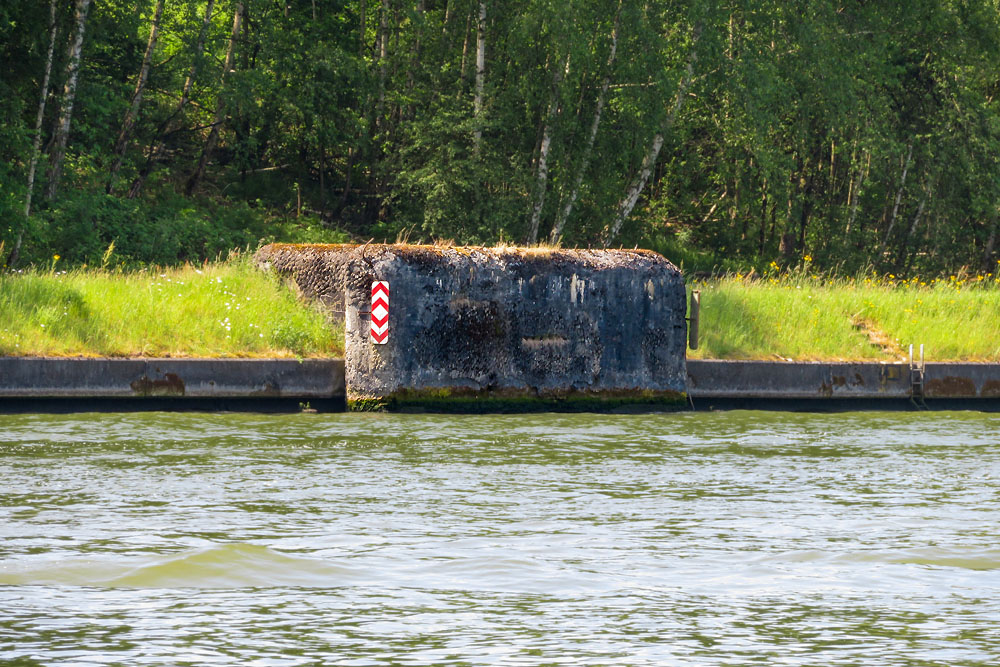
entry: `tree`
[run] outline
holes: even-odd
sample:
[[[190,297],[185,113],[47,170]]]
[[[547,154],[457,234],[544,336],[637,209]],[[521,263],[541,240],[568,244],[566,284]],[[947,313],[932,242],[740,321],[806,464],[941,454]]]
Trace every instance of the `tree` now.
[[[226,111],[225,94],[225,85],[233,66],[236,46],[240,33],[244,9],[244,3],[237,0],[234,12],[233,23],[222,72],[220,93],[216,103],[216,109],[213,122],[196,167],[187,182],[185,189],[186,194],[190,195],[194,191],[204,174],[209,159],[218,141]]]
[[[24,215],[25,219],[30,218],[35,176],[40,153],[42,137],[42,130],[55,48],[58,27],[57,20],[57,0],[50,0],[49,41],[34,131],[27,181],[27,189],[25,197]],[[18,233],[7,264],[13,267],[19,259],[24,233],[23,227]]]
[[[631,213],[649,179],[663,144],[665,133],[674,125],[693,79],[694,67],[697,60],[697,47],[703,26],[699,21],[693,29],[692,46],[685,71],[679,83],[672,107],[655,134],[636,175],[628,187],[625,195],[619,203],[615,214],[607,232],[602,240],[604,247],[608,247],[618,234],[622,225]]]
[[[131,102],[124,118],[114,149],[114,160],[110,169],[105,191],[111,195],[118,171],[120,170],[129,139],[138,116],[143,94],[159,32],[160,22],[164,6],[164,0],[157,0],[152,18],[148,42],[141,64]]]
[[[47,199],[54,200],[57,194],[62,171],[62,165],[68,141],[77,87],[87,16],[91,0],[77,0],[74,23],[75,30],[69,49],[67,66],[58,122],[54,135],[53,148],[51,153],[46,194]]]
[[[190,100],[191,92],[195,79],[199,62],[204,52],[206,35],[213,16],[215,0],[207,0],[202,21],[190,66],[187,73],[176,108],[159,127],[153,142],[152,147],[148,152],[146,161],[133,181],[128,192],[128,198],[133,199],[139,195],[146,180],[157,162],[161,157],[165,149],[164,137],[182,122],[182,115]]]
[[[600,88],[596,101],[592,121],[572,185],[564,206],[560,208],[550,235],[550,243],[555,244],[559,242],[562,237],[565,226],[571,215],[585,177],[589,168],[595,140],[598,132],[616,58],[621,19],[622,1],[620,0],[615,14],[611,36],[611,46]]]

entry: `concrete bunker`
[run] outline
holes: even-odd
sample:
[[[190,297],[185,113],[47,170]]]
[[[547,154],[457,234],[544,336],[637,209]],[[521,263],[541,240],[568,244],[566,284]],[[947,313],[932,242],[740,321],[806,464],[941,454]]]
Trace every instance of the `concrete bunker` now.
[[[662,256],[646,250],[584,250],[450,247],[403,245],[303,245],[271,244],[256,253],[257,265],[293,279],[304,296],[322,301],[345,326],[345,376],[348,405],[354,409],[411,408],[467,410],[612,408],[623,405],[683,406],[686,402],[686,311],[684,282],[680,271]],[[370,331],[373,281],[389,282],[388,338],[383,345],[374,343]]]

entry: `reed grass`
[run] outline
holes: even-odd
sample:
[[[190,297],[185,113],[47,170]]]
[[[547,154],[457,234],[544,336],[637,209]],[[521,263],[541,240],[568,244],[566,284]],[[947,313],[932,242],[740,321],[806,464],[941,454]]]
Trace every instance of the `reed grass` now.
[[[908,358],[908,345],[925,345],[925,358],[930,361],[1000,361],[1000,279],[992,273],[976,275],[956,275],[928,280],[862,275],[849,278],[813,275],[803,270],[779,275],[775,265],[771,274],[746,276],[737,273],[716,279],[696,282],[693,287],[701,290],[701,349],[689,352],[690,358],[820,360],[869,360],[896,361]]]
[[[248,258],[233,255],[228,261],[179,268],[132,271],[93,269],[57,270],[57,256],[49,269],[0,275],[0,356],[76,356],[133,357],[140,356],[277,358],[339,356],[343,354],[343,334],[319,310],[298,300],[293,292],[275,276],[253,269]]]

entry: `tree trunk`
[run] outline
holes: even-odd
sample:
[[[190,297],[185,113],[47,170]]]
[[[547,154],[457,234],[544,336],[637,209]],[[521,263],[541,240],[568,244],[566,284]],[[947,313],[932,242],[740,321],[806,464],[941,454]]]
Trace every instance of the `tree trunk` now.
[[[597,97],[594,114],[588,136],[577,172],[573,182],[573,186],[566,203],[559,212],[550,235],[550,242],[554,244],[558,243],[563,233],[565,225],[571,214],[579,193],[583,180],[588,169],[593,148],[598,131],[616,57],[622,5],[620,0],[615,16],[611,39],[611,47],[600,91]]]
[[[851,204],[851,213],[845,231],[845,235],[849,235],[856,219],[861,191],[870,166],[870,161],[871,157],[870,153],[866,153],[867,161],[865,167],[859,167],[859,171],[857,183],[854,190],[853,201]]]
[[[993,229],[985,245],[982,261],[983,273],[994,273],[996,276],[1000,269],[993,261],[993,256],[998,236],[1000,232],[1000,223],[994,221]]]
[[[116,176],[121,167],[129,138],[137,120],[145,85],[147,80],[153,54],[158,36],[160,22],[164,5],[164,0],[157,0],[153,15],[149,37],[129,109],[127,111],[114,148],[114,161],[111,167],[106,186],[106,192],[111,195]]]
[[[387,59],[388,45],[388,16],[390,9],[390,0],[383,0],[380,15],[378,30],[379,82],[377,106],[378,112],[376,122],[381,124],[382,120],[382,109],[384,101],[388,67]]]
[[[42,135],[42,127],[47,99],[57,33],[57,0],[50,0],[50,36],[35,126],[31,158],[29,167],[27,192],[25,206],[25,217],[30,216],[35,175],[40,154]],[[15,247],[13,257],[15,257],[20,245],[18,242]],[[18,240],[19,242],[21,237],[19,233]]]
[[[366,36],[366,17],[367,11],[366,0],[360,0],[360,7],[359,11],[360,17],[360,31],[358,51],[359,58],[363,57],[364,53],[365,40]]]
[[[471,29],[471,21],[474,12],[470,9],[467,19],[462,50],[462,55],[460,69],[460,78],[461,84],[459,87],[459,93],[461,96],[466,78],[466,68],[468,57],[469,38]]]
[[[763,258],[766,239],[766,224],[768,204],[767,180],[765,177],[762,184],[762,199],[758,245],[758,258]]]
[[[26,220],[30,217],[35,175],[40,154],[44,116],[47,99],[57,33],[57,0],[50,0],[50,36],[35,126],[31,156],[29,166],[24,216]],[[23,227],[18,233],[11,253],[9,257],[8,266],[12,268],[18,259],[23,239]]]
[[[342,195],[337,205],[337,214],[347,205],[350,192],[354,162],[357,152],[353,147],[348,149],[348,156],[345,171],[345,183]]]
[[[207,0],[203,21],[194,53],[194,57],[185,80],[177,107],[173,113],[158,128],[154,146],[148,153],[145,164],[131,185],[127,196],[130,200],[138,197],[145,182],[165,148],[165,142],[164,137],[174,125],[175,119],[179,118],[189,101],[197,70],[197,61],[203,54],[207,31],[211,21],[215,0]]]
[[[475,82],[474,110],[475,126],[473,139],[475,153],[478,154],[482,136],[482,122],[484,98],[485,74],[485,56],[486,0],[480,0],[477,27],[476,77]]]
[[[910,167],[913,149],[913,142],[911,141],[908,148],[908,153],[904,164],[899,187],[895,199],[889,224],[883,241],[880,248],[879,255],[885,250],[892,233],[897,217],[899,207],[904,190],[909,167]]]
[[[802,191],[801,204],[799,219],[798,250],[804,253],[806,246],[806,232],[809,220],[811,216],[814,205],[813,196],[817,172],[812,172],[808,177]],[[822,165],[817,166],[817,171],[822,172]]]
[[[415,9],[419,19],[415,36],[414,43],[411,49],[411,57],[409,66],[407,70],[407,91],[409,92],[413,90],[415,82],[414,73],[417,71],[420,60],[422,35],[423,36],[425,12],[425,4],[424,0],[417,0]],[[412,118],[414,108],[411,103],[407,109],[407,117]]]
[[[619,232],[624,222],[631,213],[647,183],[663,143],[665,133],[675,122],[693,78],[694,66],[697,59],[697,46],[702,28],[700,21],[694,27],[692,48],[686,68],[679,85],[672,109],[661,124],[643,160],[638,173],[629,185],[624,198],[620,201],[614,218],[603,240],[603,246],[607,248]]]
[[[565,65],[562,69],[557,65],[553,74],[552,89],[549,103],[547,108],[539,153],[536,189],[536,199],[533,207],[528,238],[528,245],[536,245],[540,219],[544,204],[547,189],[548,155],[552,137],[552,127],[558,113],[560,86],[564,75],[568,73],[571,58],[567,55]]]
[[[908,256],[907,249],[914,234],[922,218],[930,191],[932,190],[932,186],[924,188],[924,196],[922,197],[915,215],[908,230],[899,247],[896,262],[897,267],[909,266],[913,256]]]
[[[48,180],[46,198],[53,201],[57,195],[70,129],[80,66],[83,42],[87,16],[91,0],[77,0],[75,14],[75,33],[69,49],[65,83],[62,97],[60,113],[56,129],[48,174]]]
[[[186,194],[190,196],[203,176],[209,159],[217,144],[226,110],[224,101],[225,85],[230,71],[233,65],[236,44],[239,37],[244,9],[243,2],[237,2],[235,10],[232,30],[226,55],[214,120],[196,169],[189,179],[186,186]]]

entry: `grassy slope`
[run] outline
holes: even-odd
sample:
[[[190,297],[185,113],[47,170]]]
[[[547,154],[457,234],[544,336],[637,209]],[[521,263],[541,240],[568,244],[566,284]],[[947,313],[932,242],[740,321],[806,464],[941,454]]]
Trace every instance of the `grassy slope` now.
[[[827,360],[898,360],[907,354],[908,344],[924,344],[927,361],[1000,361],[1000,283],[992,275],[931,281],[929,285],[918,280],[901,282],[868,278],[827,280],[800,276],[748,279],[736,276],[699,283],[694,286],[702,291],[701,326],[701,350],[688,352],[692,358]]]
[[[132,272],[90,270],[65,272],[45,271],[0,275],[0,355],[75,356],[291,357],[343,355],[343,336],[320,312],[301,303],[278,279],[253,269],[244,258],[200,267]],[[688,353],[691,358],[828,360],[899,360],[909,344],[925,344],[927,360],[1000,361],[1000,281],[992,276],[938,280],[929,284],[867,278],[830,280],[796,274],[749,279],[738,275],[695,284],[702,292],[701,347]]]
[[[126,272],[90,270],[62,272],[42,271],[0,275],[0,355],[77,356],[279,357],[341,356],[343,349],[343,333],[330,326],[321,312],[300,302],[278,279],[253,269],[245,259],[203,266]]]

